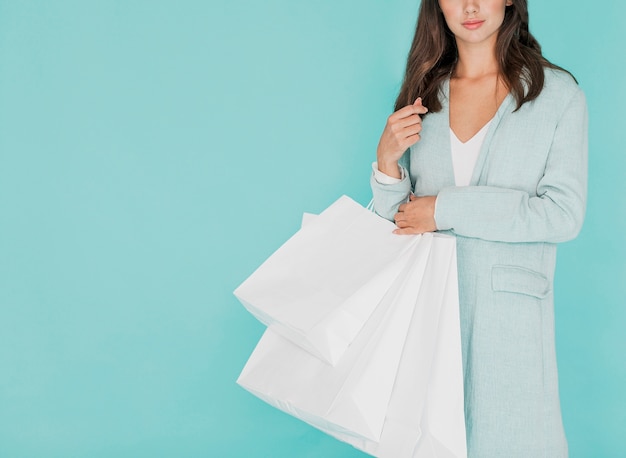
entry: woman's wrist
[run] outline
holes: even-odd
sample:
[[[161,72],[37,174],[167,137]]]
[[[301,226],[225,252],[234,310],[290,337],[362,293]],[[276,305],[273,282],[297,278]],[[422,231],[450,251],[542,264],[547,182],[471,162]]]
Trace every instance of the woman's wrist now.
[[[401,179],[401,175],[400,168],[397,161],[382,161],[379,159],[377,163],[378,170],[384,174],[390,177]]]

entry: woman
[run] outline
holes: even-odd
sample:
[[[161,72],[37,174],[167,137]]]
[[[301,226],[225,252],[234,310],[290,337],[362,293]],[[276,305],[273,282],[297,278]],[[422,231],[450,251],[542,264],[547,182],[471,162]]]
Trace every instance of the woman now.
[[[381,137],[371,182],[376,213],[397,223],[397,234],[412,234],[438,230],[457,236],[457,241],[468,452],[470,457],[567,457],[567,446],[560,413],[554,335],[553,290],[556,243],[572,239],[579,233],[584,217],[586,194],[587,118],[585,97],[570,74],[543,59],[538,43],[528,31],[527,0],[422,0],[415,37],[409,55],[405,78],[396,105]]]

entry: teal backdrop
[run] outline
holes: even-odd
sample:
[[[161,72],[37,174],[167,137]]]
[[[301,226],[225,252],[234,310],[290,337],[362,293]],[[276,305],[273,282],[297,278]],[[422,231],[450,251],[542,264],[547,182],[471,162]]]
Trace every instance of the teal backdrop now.
[[[319,212],[344,193],[365,204],[370,199],[369,174],[379,135],[399,87],[416,17],[419,0],[340,1],[246,0],[0,0],[0,457],[356,457],[365,455],[264,404],[234,383],[264,329],[235,299],[231,291],[298,228],[302,212]],[[623,435],[626,430],[626,239],[626,145],[623,122],[626,103],[624,36],[625,3],[617,0],[581,6],[565,0],[531,1],[531,28],[551,60],[573,71],[587,95],[590,114],[589,204],[585,226],[578,239],[560,246],[556,283],[557,340],[563,415],[572,457],[626,457]]]

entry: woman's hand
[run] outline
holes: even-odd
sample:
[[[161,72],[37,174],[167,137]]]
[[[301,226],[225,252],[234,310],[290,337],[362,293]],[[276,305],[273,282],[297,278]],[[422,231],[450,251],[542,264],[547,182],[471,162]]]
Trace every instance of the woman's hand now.
[[[399,206],[398,212],[394,218],[399,229],[394,230],[394,234],[420,234],[426,232],[433,232],[437,230],[434,216],[436,196],[417,197],[411,193],[409,202]]]
[[[420,116],[426,113],[428,109],[422,105],[422,99],[418,98],[413,105],[409,105],[402,108],[389,116],[388,120],[379,142],[377,150],[377,155],[378,169],[383,173],[391,177],[400,178],[400,172],[398,168],[398,161],[409,147],[416,143],[420,140],[420,133],[422,129],[422,121]]]

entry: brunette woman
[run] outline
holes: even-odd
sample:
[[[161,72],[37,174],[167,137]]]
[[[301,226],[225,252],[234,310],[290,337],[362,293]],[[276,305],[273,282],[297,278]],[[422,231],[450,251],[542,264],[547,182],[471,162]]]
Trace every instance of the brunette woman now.
[[[529,31],[527,0],[422,0],[414,40],[409,54],[404,82],[379,143],[371,181],[376,213],[397,223],[397,234],[413,234],[439,230],[457,236],[457,243],[468,456],[479,458],[502,458],[567,457],[567,447],[559,404],[554,332],[553,284],[557,243],[573,239],[581,229],[585,210],[587,165],[587,113],[584,95],[571,75],[543,58],[539,44]]]

